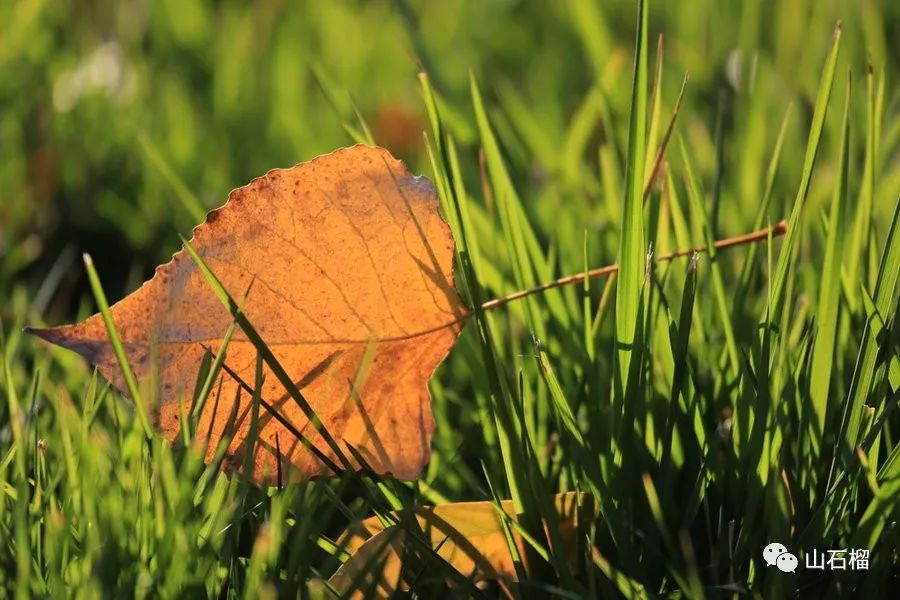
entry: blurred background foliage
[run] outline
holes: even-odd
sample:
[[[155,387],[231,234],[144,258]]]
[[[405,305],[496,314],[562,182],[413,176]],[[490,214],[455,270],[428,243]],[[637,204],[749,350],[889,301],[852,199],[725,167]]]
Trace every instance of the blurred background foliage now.
[[[275,167],[284,167],[352,142],[341,124],[356,122],[356,109],[369,124],[376,140],[410,162],[415,171],[430,174],[423,152],[423,110],[416,73],[427,69],[444,103],[446,116],[460,144],[476,145],[468,86],[470,69],[481,82],[524,198],[544,239],[581,234],[585,225],[600,233],[603,262],[613,262],[618,226],[615,215],[592,209],[605,203],[597,172],[603,166],[621,167],[629,103],[635,7],[632,2],[546,2],[449,0],[440,2],[253,2],[178,0],[73,1],[19,0],[0,2],[0,289],[7,299],[14,285],[44,291],[35,307],[52,323],[70,319],[86,289],[77,254],[90,251],[113,299],[122,296],[178,247],[176,231],[187,232],[197,220],[179,199],[183,187],[197,195],[206,209],[221,205],[230,190]],[[716,169],[716,129],[726,129],[723,167],[735,184],[723,189],[716,226],[720,233],[736,233],[752,218],[777,124],[791,102],[803,118],[792,119],[796,134],[787,136],[776,201],[783,208],[801,167],[805,125],[835,20],[842,19],[846,33],[841,61],[861,75],[869,63],[893,79],[900,56],[900,5],[891,1],[796,0],[780,2],[656,1],[651,14],[651,37],[665,33],[664,97],[671,106],[684,74],[690,75],[681,130],[687,136],[702,176],[709,180]],[[893,157],[898,135],[894,97],[889,95],[885,156]],[[815,180],[809,214],[815,216],[830,187],[827,168]],[[597,143],[612,137],[614,152],[612,164],[598,166]],[[900,174],[886,174],[881,193],[896,196]],[[864,102],[858,102],[853,124],[864,124]],[[551,220],[561,204],[578,207]],[[751,70],[753,103],[746,101]],[[571,139],[573,122],[584,139]],[[859,153],[860,136],[854,136],[854,152]]]

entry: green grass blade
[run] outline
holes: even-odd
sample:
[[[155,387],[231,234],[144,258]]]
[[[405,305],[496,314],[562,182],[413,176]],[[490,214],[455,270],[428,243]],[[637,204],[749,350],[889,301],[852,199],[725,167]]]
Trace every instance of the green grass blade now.
[[[753,229],[757,230],[763,227],[765,223],[774,221],[773,217],[770,213],[770,209],[783,147],[792,111],[790,105],[785,112],[767,169],[765,189],[759,208],[755,217]],[[739,287],[734,299],[734,306],[733,315],[738,315],[744,308],[759,249],[758,245],[752,245],[749,249],[743,265],[739,281]]]
[[[871,224],[876,178],[876,165],[879,156],[878,133],[881,127],[881,116],[879,108],[882,104],[884,88],[878,82],[873,68],[870,64],[866,75],[866,110],[865,155],[861,183],[852,227],[847,244],[849,251],[846,256],[845,277],[845,287],[851,307],[854,311],[858,308],[859,298],[856,285],[862,267]]]
[[[801,217],[807,196],[819,146],[831,94],[842,32],[842,28],[839,24],[834,32],[833,41],[820,81],[805,154],[800,184],[795,198],[788,225],[788,229],[784,239],[775,272],[771,283],[770,310],[773,317],[779,315],[785,299],[785,287],[792,264],[797,237],[800,229]]]
[[[812,347],[810,393],[816,428],[810,435],[815,448],[818,441],[823,435],[827,411],[833,361],[836,349],[836,337],[840,304],[841,264],[844,253],[844,242],[847,217],[846,213],[849,175],[849,125],[851,78],[848,73],[838,159],[838,172],[831,204],[825,255],[821,271],[822,277],[816,316],[815,340]]]
[[[713,230],[713,226],[704,208],[705,204],[694,167],[683,141],[680,137],[680,143],[681,155],[685,165],[685,174],[688,198],[694,218],[701,224],[708,257],[711,267],[711,277],[720,323],[725,337],[726,349],[730,362],[732,376],[736,376],[740,371],[740,363],[735,334],[732,325],[731,313],[723,279],[714,244],[715,240]]]
[[[120,337],[113,320],[109,305],[91,258],[88,254],[84,254],[83,258],[92,291],[99,310],[102,316],[118,364],[135,408],[141,426],[148,437],[152,434],[147,414],[147,408],[144,403],[137,381],[129,363]]]
[[[206,211],[203,205],[197,197],[177,174],[147,134],[142,131],[138,133],[137,139],[148,159],[159,172],[174,191],[184,209],[190,216],[195,223],[202,223],[205,219]]]
[[[351,464],[334,438],[324,425],[270,349],[213,272],[187,239],[181,238],[185,249],[197,265],[212,290],[232,316],[235,321],[263,358],[265,363],[282,385],[285,390],[302,411],[313,427],[322,437],[326,443],[345,468],[349,468]]]
[[[645,257],[646,249],[644,239],[643,204],[644,168],[646,160],[646,139],[648,68],[647,64],[648,22],[648,2],[640,0],[638,4],[638,13],[629,130],[622,232],[619,248],[619,270],[616,293],[616,341],[618,348],[618,371],[623,392],[627,394],[626,383],[634,350],[636,326],[645,272]]]
[[[869,396],[875,373],[879,348],[879,343],[874,334],[872,324],[867,322],[863,335],[851,384],[845,403],[841,430],[834,456],[848,456],[840,450],[852,451],[859,442],[863,409]],[[875,306],[879,314],[884,315],[894,314],[897,282],[900,277],[900,199],[898,199],[879,270],[874,294]]]

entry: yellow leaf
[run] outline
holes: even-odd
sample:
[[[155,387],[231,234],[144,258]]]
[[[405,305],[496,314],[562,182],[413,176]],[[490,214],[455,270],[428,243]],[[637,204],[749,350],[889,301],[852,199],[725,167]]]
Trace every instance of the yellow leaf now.
[[[234,298],[246,298],[242,309],[342,449],[351,444],[375,472],[407,479],[417,478],[429,457],[433,420],[426,382],[454,344],[461,326],[460,317],[468,312],[457,293],[452,272],[454,245],[450,229],[438,213],[436,193],[428,179],[413,176],[384,149],[356,145],[286,169],[274,170],[231,193],[227,204],[207,215],[206,222],[195,228],[192,244]],[[232,320],[189,255],[182,249],[138,290],[112,307],[112,316],[137,379],[149,380],[153,345],[157,343],[160,404],[154,408],[156,425],[169,440],[177,438],[182,410],[188,410],[197,373],[206,348],[216,353]],[[280,461],[293,466],[299,479],[335,474],[268,412],[262,411],[250,474],[256,481],[272,481]],[[229,344],[225,363],[238,379],[224,374],[217,405],[211,398],[201,415],[198,432],[210,432],[207,458],[211,457],[230,417],[240,381],[254,382],[256,349],[240,331]],[[99,313],[76,325],[31,331],[44,339],[82,354],[122,392],[126,388]],[[266,372],[261,397],[335,463],[334,453],[271,373]],[[244,394],[238,410],[239,425],[227,452],[231,465],[242,470],[243,447],[251,426],[249,394]]]
[[[488,501],[443,504],[415,508],[405,522],[400,514],[398,524],[385,528],[379,519],[372,517],[355,524],[345,532],[338,543],[351,556],[329,580],[338,592],[354,598],[372,597],[388,598],[399,589],[405,589],[409,583],[402,580],[403,555],[408,548],[425,546],[460,573],[463,579],[517,581],[517,573],[496,505]],[[589,521],[593,505],[589,495],[569,492],[555,495],[554,502],[558,515],[562,548],[549,550],[565,557],[574,571],[578,564],[584,524]],[[519,556],[525,556],[525,543],[515,526],[510,526]],[[503,512],[515,521],[513,502],[509,500],[499,503]],[[412,536],[425,537],[417,542]]]

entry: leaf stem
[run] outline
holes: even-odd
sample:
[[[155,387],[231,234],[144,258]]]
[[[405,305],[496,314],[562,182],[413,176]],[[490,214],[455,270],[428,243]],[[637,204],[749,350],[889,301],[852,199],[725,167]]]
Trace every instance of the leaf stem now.
[[[618,264],[613,264],[568,276],[525,290],[518,291],[503,297],[497,298],[484,302],[481,306],[481,310],[491,310],[528,296],[567,285],[580,283],[588,279],[598,279],[617,272],[619,268]],[[783,236],[787,231],[787,221],[783,220],[775,225],[752,232],[716,241],[712,246],[716,249],[723,249],[767,240],[770,234],[773,238]],[[701,253],[708,251],[708,246],[698,246],[692,248],[682,249],[659,256],[656,262],[664,262],[676,258],[690,255],[696,252]],[[470,313],[462,318],[469,317]]]

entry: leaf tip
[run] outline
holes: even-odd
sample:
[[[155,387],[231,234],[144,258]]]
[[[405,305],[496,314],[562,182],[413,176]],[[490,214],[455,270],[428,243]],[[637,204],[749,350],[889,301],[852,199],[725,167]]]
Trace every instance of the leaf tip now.
[[[31,335],[35,336],[53,344],[60,345],[63,338],[58,328],[44,328],[28,326],[22,327],[22,332]]]

